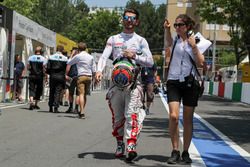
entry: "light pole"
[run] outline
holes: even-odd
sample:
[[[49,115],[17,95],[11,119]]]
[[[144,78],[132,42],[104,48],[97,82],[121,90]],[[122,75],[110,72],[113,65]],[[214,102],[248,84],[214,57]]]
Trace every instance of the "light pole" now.
[[[163,66],[162,71],[163,69],[162,74],[162,80],[165,81],[165,77],[166,73],[165,75],[166,70],[165,72],[166,60],[166,31],[164,28],[164,46],[163,47],[164,51],[162,52],[163,60]]]
[[[164,51],[162,52],[163,58],[163,66],[162,77],[162,81],[165,82],[166,80],[166,75],[165,77],[166,73],[166,68],[165,70],[166,66],[166,30],[164,27],[164,38],[163,47]],[[168,16],[168,1],[166,4],[166,11],[165,18],[169,17]]]
[[[214,21],[214,30],[213,39],[214,37],[213,42],[213,47],[212,62],[212,75],[215,71],[215,64],[216,50],[216,21]],[[214,12],[214,16],[216,16],[216,14],[217,8],[215,4],[214,4],[213,8]]]
[[[213,42],[213,47],[212,62],[212,75],[215,71],[215,64],[216,50],[216,25],[214,22],[214,32],[213,36],[214,34],[213,39],[214,37]]]

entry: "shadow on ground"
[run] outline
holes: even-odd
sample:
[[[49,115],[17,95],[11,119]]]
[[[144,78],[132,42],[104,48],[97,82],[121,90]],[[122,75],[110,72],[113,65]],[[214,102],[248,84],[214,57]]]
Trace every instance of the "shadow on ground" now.
[[[197,112],[198,114],[202,116],[202,119],[203,118],[228,137],[239,144],[249,144],[250,142],[249,137],[250,139],[250,105],[238,102],[233,102],[233,101],[217,97],[211,96],[204,96],[199,100],[203,103],[201,108],[198,105]]]

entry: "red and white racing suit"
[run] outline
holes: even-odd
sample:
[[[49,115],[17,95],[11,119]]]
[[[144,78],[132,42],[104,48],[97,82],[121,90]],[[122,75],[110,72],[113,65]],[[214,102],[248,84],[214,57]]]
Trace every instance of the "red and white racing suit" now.
[[[107,93],[107,98],[110,109],[112,113],[113,135],[118,140],[123,140],[124,134],[127,140],[128,144],[132,142],[136,144],[137,138],[142,127],[142,123],[145,117],[145,112],[142,107],[142,98],[143,94],[141,85],[137,84],[135,89],[126,88],[122,89],[114,85],[112,85]],[[110,37],[107,42],[105,49],[102,55],[99,60],[97,67],[97,71],[102,72],[106,65],[106,61],[112,53],[113,60],[124,56],[122,54],[124,49],[127,49],[135,53],[136,53],[135,64],[138,64],[144,67],[151,67],[153,64],[153,59],[147,41],[142,37],[135,33],[129,34],[121,33]]]

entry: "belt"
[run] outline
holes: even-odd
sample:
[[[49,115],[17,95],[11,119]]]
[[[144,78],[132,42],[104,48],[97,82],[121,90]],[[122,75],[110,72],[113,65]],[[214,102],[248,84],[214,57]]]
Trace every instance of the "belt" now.
[[[82,74],[84,75],[79,75],[78,77],[84,76],[87,77],[92,77],[92,75],[88,75]]]

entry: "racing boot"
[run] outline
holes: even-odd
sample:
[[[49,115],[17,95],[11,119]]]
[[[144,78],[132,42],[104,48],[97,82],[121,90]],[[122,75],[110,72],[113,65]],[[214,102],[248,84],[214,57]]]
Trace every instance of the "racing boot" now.
[[[136,146],[136,144],[134,143],[129,143],[127,146],[127,155],[126,160],[127,162],[131,162],[133,160],[137,157]]]
[[[124,154],[125,149],[125,145],[123,141],[118,141],[117,144],[116,152],[115,153],[115,157],[119,158],[123,156]]]

